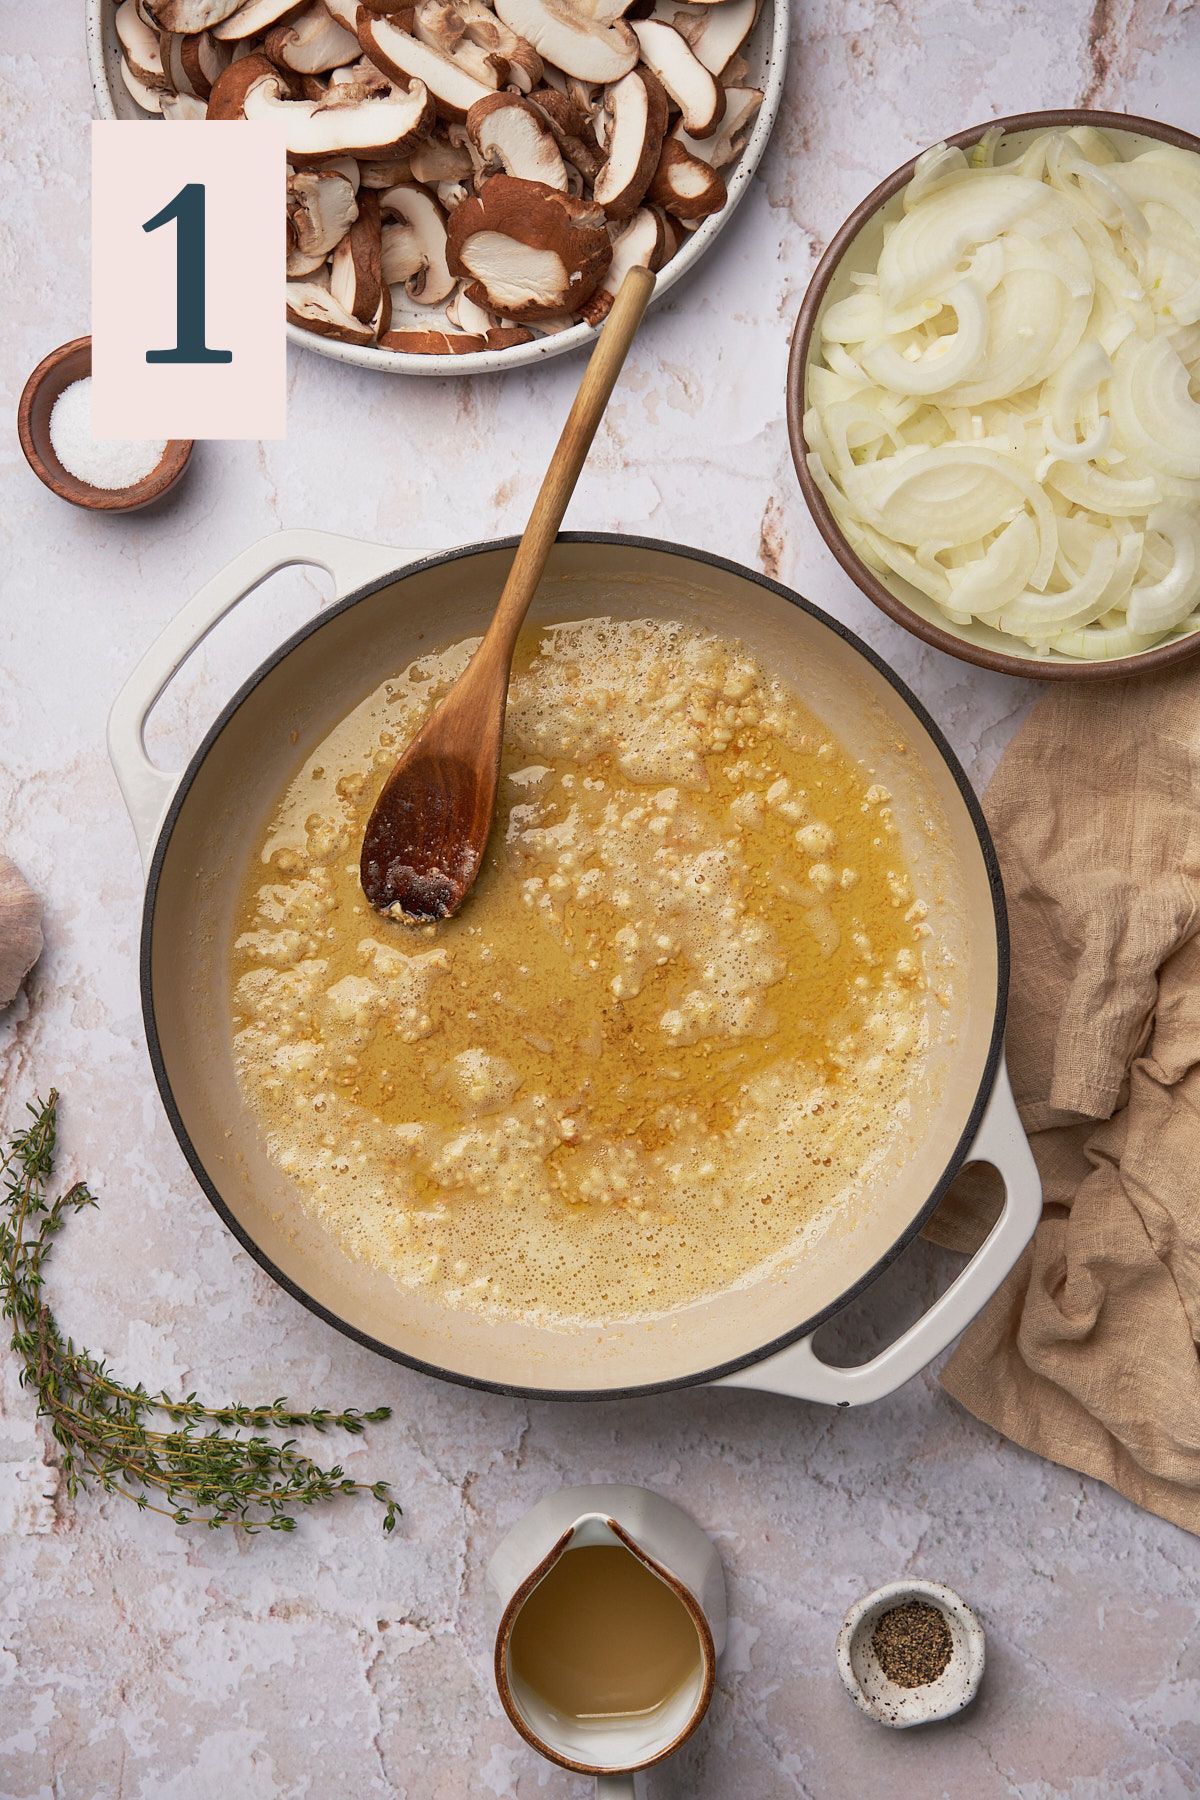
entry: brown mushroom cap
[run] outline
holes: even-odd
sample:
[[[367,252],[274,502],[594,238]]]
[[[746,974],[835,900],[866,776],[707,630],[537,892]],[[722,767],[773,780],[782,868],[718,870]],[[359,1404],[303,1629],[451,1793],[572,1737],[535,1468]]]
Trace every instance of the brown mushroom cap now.
[[[490,95],[475,103],[467,115],[467,131],[483,162],[484,169],[542,183],[564,193],[568,188],[568,174],[554,135],[544,115],[527,100],[516,94],[507,92]]]
[[[382,269],[381,218],[379,197],[375,192],[365,191],[358,202],[357,215],[352,225],[334,249],[331,266],[330,293],[344,309],[361,323],[370,324],[378,315],[385,285]]]
[[[712,74],[699,60],[683,37],[670,26],[653,19],[635,20],[633,27],[640,44],[642,57],[680,109],[686,130],[693,136],[704,137],[716,129],[723,115],[725,103],[724,92]]]
[[[186,91],[205,101],[209,98],[213,85],[231,61],[231,46],[217,41],[209,31],[189,36],[167,36],[170,47],[168,64],[173,82],[178,92]]]
[[[721,209],[725,204],[727,192],[723,178],[704,161],[691,153],[672,135],[664,141],[659,162],[649,190],[649,197],[678,219],[688,221],[699,220]]]
[[[650,70],[640,66],[608,89],[602,112],[602,132],[607,158],[593,180],[593,196],[613,220],[627,219],[637,211],[652,179],[659,160],[668,117],[667,95]]]
[[[431,330],[409,329],[389,331],[380,340],[382,347],[402,352],[421,354],[450,355],[468,354],[489,349],[500,350],[531,341],[533,334],[524,327],[491,327],[485,334]]]
[[[567,75],[602,83],[618,80],[636,65],[639,55],[637,38],[623,18],[611,23],[597,22],[565,0],[495,0],[495,9],[501,20],[536,49],[541,57]]]
[[[469,280],[468,296],[495,313],[519,321],[548,319],[567,311],[579,311],[594,292],[608,268],[613,253],[600,208],[538,183],[498,174],[486,182],[479,195],[463,203],[449,216],[448,257],[451,273]]]

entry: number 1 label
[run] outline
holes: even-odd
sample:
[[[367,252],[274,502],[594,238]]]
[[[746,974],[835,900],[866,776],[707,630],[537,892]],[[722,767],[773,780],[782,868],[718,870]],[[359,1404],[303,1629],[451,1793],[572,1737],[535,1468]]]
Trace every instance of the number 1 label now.
[[[204,185],[192,182],[185,185],[163,209],[143,224],[143,231],[152,232],[173,221],[176,225],[176,343],[173,349],[146,350],[147,363],[228,363],[232,361],[232,351],[208,348],[205,340],[206,192]]]
[[[93,125],[92,312],[93,430],[99,438],[272,438],[286,430],[285,247],[286,152],[279,127],[262,121],[99,121]]]

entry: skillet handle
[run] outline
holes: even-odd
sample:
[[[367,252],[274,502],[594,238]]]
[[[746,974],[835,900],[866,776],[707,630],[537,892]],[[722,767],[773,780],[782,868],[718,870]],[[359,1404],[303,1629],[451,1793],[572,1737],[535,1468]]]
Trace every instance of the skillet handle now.
[[[845,1407],[883,1399],[915,1375],[952,1342],[994,1294],[1030,1240],[1042,1213],[1041,1180],[1015,1106],[1006,1067],[1001,1062],[984,1116],[966,1160],[988,1162],[1001,1174],[1006,1192],[1003,1211],[988,1237],[947,1291],[889,1347],[863,1365],[844,1369],[825,1363],[815,1354],[811,1335],[764,1360],[713,1383],[780,1393],[797,1398]]]
[[[333,577],[336,599],[368,581],[404,566],[422,555],[319,530],[291,529],[272,534],[251,545],[201,588],[155,640],[127,680],[111,708],[107,731],[109,755],[135,831],[144,867],[148,870],[158,831],[181,774],[164,771],[152,762],[144,745],[146,720],[169,683],[215,625],[267,577],[289,565],[320,566]]]

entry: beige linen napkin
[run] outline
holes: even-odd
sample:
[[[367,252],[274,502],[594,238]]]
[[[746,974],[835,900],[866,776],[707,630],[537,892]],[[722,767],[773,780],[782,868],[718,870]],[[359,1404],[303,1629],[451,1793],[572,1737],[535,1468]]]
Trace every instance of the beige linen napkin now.
[[[994,1300],[964,1336],[942,1376],[946,1389],[979,1418],[1040,1455],[1099,1478],[1140,1505],[1200,1534],[1200,849],[1200,662],[1167,674],[1109,685],[1068,684],[1042,699],[1006,753],[986,794],[985,810],[996,839],[1008,898],[1013,959],[1007,1050],[1016,1098],[1042,1175],[1046,1206],[1034,1240]],[[956,1248],[975,1248],[995,1211],[968,1171],[932,1222],[929,1235]]]

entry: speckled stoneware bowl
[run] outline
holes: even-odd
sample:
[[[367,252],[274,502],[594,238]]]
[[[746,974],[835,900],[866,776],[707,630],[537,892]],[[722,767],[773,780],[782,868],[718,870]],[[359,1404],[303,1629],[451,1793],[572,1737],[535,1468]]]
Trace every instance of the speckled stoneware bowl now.
[[[787,416],[792,453],[801,489],[818,530],[842,568],[869,599],[913,634],[956,657],[999,672],[1043,679],[1110,679],[1153,670],[1200,653],[1200,625],[1188,622],[1159,643],[1127,657],[1098,660],[1075,658],[1053,650],[1044,653],[977,620],[963,626],[949,619],[931,599],[897,575],[883,576],[867,566],[850,545],[807,465],[808,446],[803,429],[809,370],[819,343],[819,324],[825,309],[850,291],[852,274],[876,267],[885,225],[902,211],[902,195],[915,169],[915,157],[893,172],[856,206],[829,244],[809,284],[794,328],[787,380]],[[1134,153],[1157,141],[1200,154],[1200,137],[1158,120],[1092,110],[1064,109],[1029,113],[987,121],[945,138],[947,144],[970,149],[987,131],[999,129],[998,160],[1007,160],[1034,136],[1049,129],[1086,125],[1127,140]]]
[[[726,205],[699,225],[657,276],[652,306],[708,253],[742,201],[766,149],[782,101],[790,34],[790,7],[786,0],[766,0],[744,50],[749,65],[746,82],[763,90],[763,101],[741,154],[723,171],[729,192]],[[537,336],[529,343],[450,357],[389,350],[376,345],[346,344],[288,323],[287,334],[291,343],[349,365],[387,373],[444,378],[503,372],[592,345],[599,329],[582,322],[558,332]],[[84,23],[89,64],[98,117],[149,120],[127,91],[120,72],[120,51],[114,25],[116,0],[84,0]],[[412,308],[394,325],[444,327],[442,309]]]
[[[953,1590],[942,1584],[920,1581],[897,1581],[879,1588],[856,1603],[847,1614],[837,1641],[837,1664],[845,1687],[862,1711],[881,1724],[898,1729],[937,1722],[957,1714],[967,1706],[978,1691],[985,1664],[984,1632],[974,1613]],[[893,1608],[915,1601],[930,1605],[941,1613],[951,1633],[951,1657],[940,1677],[919,1687],[904,1687],[892,1681],[883,1671],[872,1645],[873,1634],[880,1618]]]

